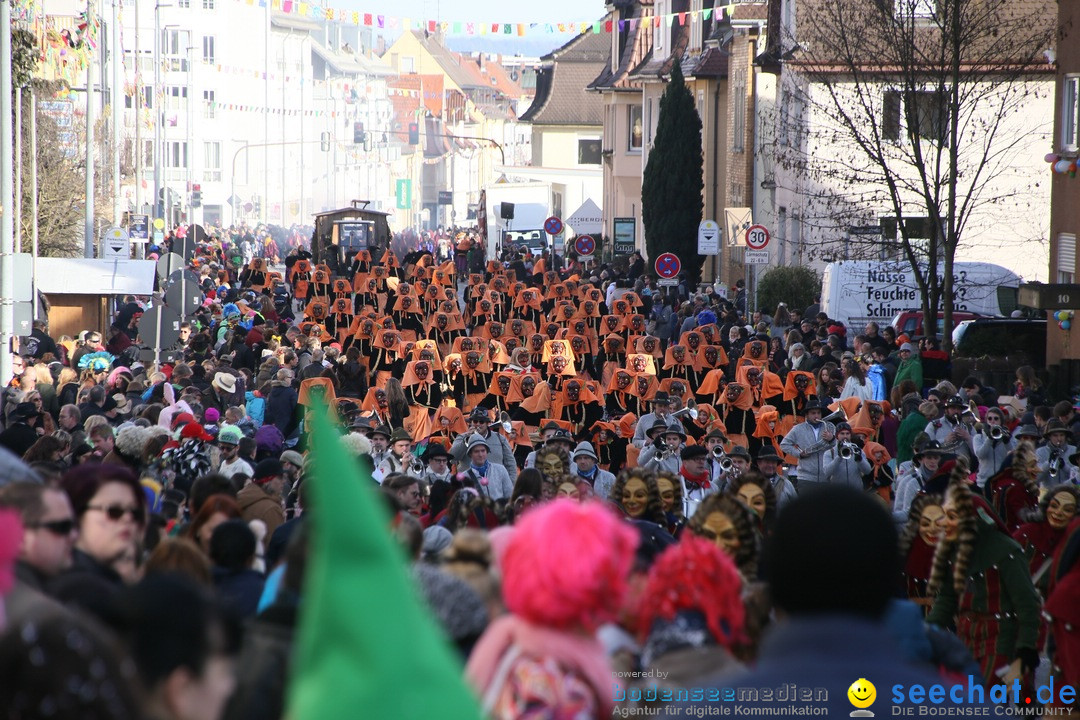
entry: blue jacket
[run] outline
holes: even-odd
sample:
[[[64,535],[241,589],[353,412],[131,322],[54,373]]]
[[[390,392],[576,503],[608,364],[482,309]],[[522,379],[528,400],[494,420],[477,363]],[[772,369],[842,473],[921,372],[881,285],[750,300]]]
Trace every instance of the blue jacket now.
[[[247,414],[253,421],[256,429],[263,425],[266,402],[265,398],[255,396],[254,392],[249,391],[245,393],[246,407]]]
[[[888,394],[884,368],[879,364],[872,364],[867,371],[867,378],[870,382],[872,387],[873,397],[875,401],[882,401],[887,400]]]
[[[707,682],[705,686],[737,693],[751,688],[776,690],[794,685],[799,693],[808,692],[818,700],[784,702],[747,699],[710,702],[702,705],[726,706],[827,708],[829,717],[847,717],[855,709],[848,698],[848,689],[859,679],[867,679],[875,686],[876,698],[868,709],[879,719],[890,718],[892,706],[956,707],[948,694],[951,687],[930,665],[917,664],[907,658],[885,625],[854,616],[830,615],[826,616],[794,617],[778,623],[768,632],[761,645],[758,664],[755,669],[719,676]],[[926,697],[933,685],[945,685],[945,700],[935,706]],[[966,682],[962,687],[963,706],[985,706],[990,698],[984,691],[983,702],[968,703],[968,688]],[[922,686],[922,703],[911,703],[908,691],[915,685]],[[974,678],[974,685],[982,685],[982,678]],[[903,702],[894,702],[894,696],[902,696]]]

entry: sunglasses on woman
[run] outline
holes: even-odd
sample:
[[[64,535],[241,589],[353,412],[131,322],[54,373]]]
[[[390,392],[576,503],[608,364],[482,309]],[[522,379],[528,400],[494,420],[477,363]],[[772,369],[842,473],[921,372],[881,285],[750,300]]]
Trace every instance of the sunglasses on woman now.
[[[94,510],[102,512],[112,521],[117,522],[121,520],[125,514],[130,514],[133,521],[137,524],[143,524],[145,520],[145,510],[141,507],[132,507],[116,504],[105,506],[88,506],[87,510]]]

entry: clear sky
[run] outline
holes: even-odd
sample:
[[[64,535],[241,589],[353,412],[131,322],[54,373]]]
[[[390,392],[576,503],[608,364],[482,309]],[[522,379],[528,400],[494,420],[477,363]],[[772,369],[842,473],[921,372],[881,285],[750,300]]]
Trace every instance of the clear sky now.
[[[416,19],[476,22],[488,20],[492,22],[528,23],[542,22],[547,23],[593,21],[600,19],[605,13],[604,0],[546,0],[542,2],[524,2],[520,0],[330,0],[330,6],[356,11],[376,13]]]

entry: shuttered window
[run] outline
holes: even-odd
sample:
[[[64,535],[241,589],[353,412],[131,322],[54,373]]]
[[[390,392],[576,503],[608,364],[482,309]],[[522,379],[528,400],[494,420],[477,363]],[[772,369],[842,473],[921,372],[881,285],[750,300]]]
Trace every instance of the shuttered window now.
[[[1061,233],[1058,237],[1057,250],[1057,282],[1068,284],[1073,282],[1076,264],[1076,236],[1072,234]]]

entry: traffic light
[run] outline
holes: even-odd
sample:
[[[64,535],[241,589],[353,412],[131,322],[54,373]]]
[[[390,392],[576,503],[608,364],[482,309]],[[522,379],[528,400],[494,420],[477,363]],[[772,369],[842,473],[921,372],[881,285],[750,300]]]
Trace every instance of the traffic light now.
[[[409,137],[409,145],[419,145],[419,132],[418,123],[409,123],[408,129]]]
[[[197,208],[201,207],[202,200],[201,185],[199,184],[192,184],[191,205],[192,208]]]
[[[366,134],[364,130],[364,124],[358,121],[353,123],[353,143],[357,145],[363,145],[366,138]]]
[[[330,149],[330,132],[322,132],[320,138],[320,146],[322,152],[328,152]]]
[[[254,212],[258,216],[261,212],[261,198],[257,196],[253,198]]]

